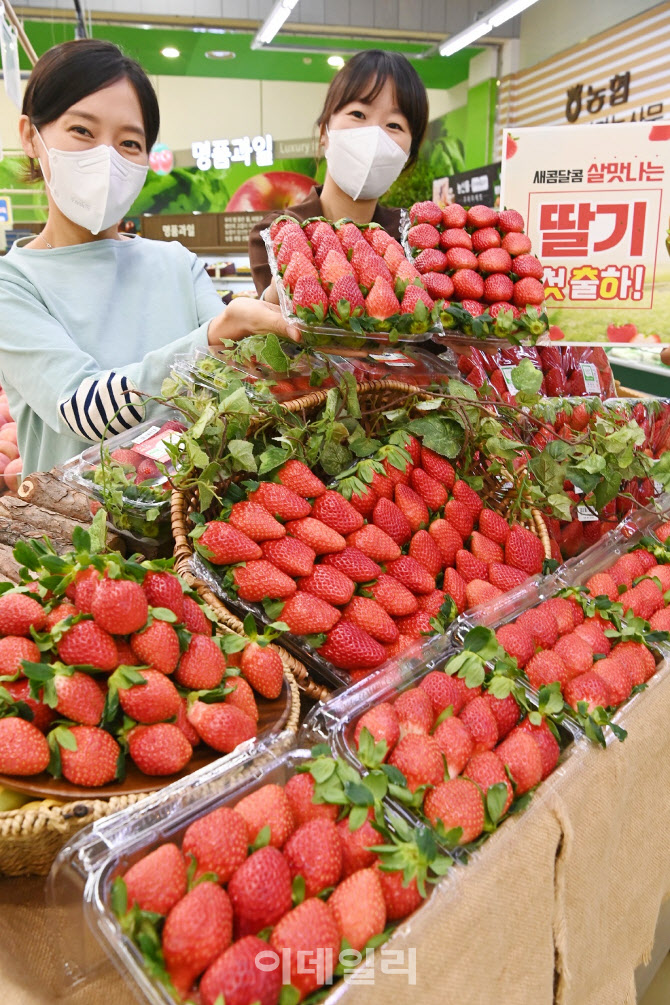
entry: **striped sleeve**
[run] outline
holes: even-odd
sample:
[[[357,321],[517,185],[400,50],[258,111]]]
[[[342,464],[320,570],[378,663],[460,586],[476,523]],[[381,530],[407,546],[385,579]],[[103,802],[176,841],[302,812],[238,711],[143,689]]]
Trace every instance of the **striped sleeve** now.
[[[108,436],[130,429],[142,421],[144,417],[144,406],[134,383],[127,377],[114,371],[110,371],[97,378],[88,378],[82,381],[74,393],[67,398],[58,402],[59,411],[64,422],[75,435],[96,442]]]

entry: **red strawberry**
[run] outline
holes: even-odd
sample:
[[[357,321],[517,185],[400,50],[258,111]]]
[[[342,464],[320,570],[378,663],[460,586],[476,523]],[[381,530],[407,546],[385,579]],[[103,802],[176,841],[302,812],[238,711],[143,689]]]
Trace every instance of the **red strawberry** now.
[[[526,573],[507,565],[494,562],[488,562],[488,580],[495,586],[505,592],[506,592],[521,584],[528,578]]]
[[[57,645],[58,655],[64,663],[72,665],[89,665],[107,671],[115,669],[118,664],[118,653],[112,636],[93,621],[81,621],[69,628]]]
[[[354,582],[336,568],[326,565],[316,565],[309,576],[299,581],[298,585],[300,590],[307,592],[335,606],[340,606],[348,603],[353,594],[355,586]]]
[[[473,228],[494,227],[498,222],[499,215],[497,211],[481,204],[476,204],[467,211],[467,225]]]
[[[463,248],[472,251],[472,240],[469,234],[465,230],[460,227],[449,227],[440,234],[440,247],[446,250],[454,248]]]
[[[435,589],[435,577],[431,575],[425,567],[415,559],[409,556],[403,556],[387,563],[387,572],[415,594],[426,594]]]
[[[467,311],[473,318],[484,313],[484,306],[479,301],[472,299],[465,299],[461,301],[460,306],[463,310]]]
[[[282,691],[284,675],[283,664],[276,648],[267,646],[263,647],[254,642],[249,642],[243,651],[240,660],[240,668],[243,676],[254,689],[265,698],[272,700],[278,698]]]
[[[138,725],[128,733],[128,750],[131,758],[143,773],[153,776],[162,776],[176,773],[182,770],[192,757],[192,747],[179,727],[171,723],[162,722],[149,725]]]
[[[439,519],[432,522],[429,528],[429,533],[433,538],[440,552],[444,565],[449,566],[453,566],[456,558],[456,554],[463,548],[463,537],[450,521],[446,519]]]
[[[372,938],[383,933],[386,923],[386,907],[379,874],[375,869],[367,868],[353,874],[340,883],[328,901],[342,936],[356,952],[361,951]]]
[[[270,845],[253,852],[234,872],[228,884],[228,890],[234,913],[236,935],[243,937],[250,934],[255,934],[265,928],[275,924],[291,909],[291,873],[285,858],[275,846]]]
[[[93,567],[79,571],[75,577],[74,588],[74,596],[75,606],[83,613],[91,613],[91,607],[100,577],[98,572]]]
[[[354,532],[363,526],[363,518],[359,511],[338,492],[328,490],[315,501],[312,511],[314,517],[344,536]]]
[[[330,309],[337,319],[346,324],[350,318],[358,316],[365,311],[365,302],[355,278],[349,275],[343,275],[334,282],[329,298]]]
[[[406,288],[401,304],[401,313],[406,314],[415,314],[419,301],[423,304],[429,313],[434,307],[434,302],[425,289],[413,284],[409,284]],[[431,254],[442,254],[439,252],[428,252]],[[421,314],[416,317],[421,321]]]
[[[323,564],[337,569],[346,575],[356,583],[364,583],[375,579],[381,572],[380,566],[359,549],[348,545],[344,550],[334,554],[326,554],[323,559]]]
[[[485,580],[475,579],[466,584],[466,601],[468,609],[488,602],[502,595],[502,591]]]
[[[377,603],[389,614],[393,617],[408,616],[418,611],[418,603],[413,594],[395,578],[389,575],[381,574],[376,581],[366,586],[365,595],[370,594]]]
[[[386,656],[383,647],[366,632],[349,622],[341,621],[328,633],[326,643],[318,649],[319,654],[335,666],[344,669],[373,669],[385,661]]]
[[[421,468],[416,468],[411,472],[410,479],[411,485],[414,491],[433,512],[437,511],[447,502],[447,492],[443,484],[428,474]]]
[[[371,806],[368,811],[368,816],[361,826],[354,830],[350,829],[351,817],[346,817],[337,824],[337,829],[342,849],[342,876],[343,880],[362,869],[366,869],[373,865],[376,859],[376,854],[368,849],[379,844],[380,836],[370,822],[374,820],[374,812]]]
[[[333,822],[338,818],[338,805],[315,801],[315,784],[314,779],[310,773],[302,773],[291,776],[284,787],[285,794],[289,802],[295,823],[297,827],[314,820],[323,819]]]
[[[507,232],[502,240],[502,247],[510,253],[510,255],[515,256],[526,254],[531,251],[532,244],[528,236],[519,232]]]
[[[399,920],[414,912],[422,903],[424,899],[418,889],[416,879],[405,882],[403,870],[383,871],[376,866],[385,901],[388,921]]]
[[[267,825],[270,829],[270,846],[281,849],[295,829],[295,825],[289,801],[283,788],[275,784],[266,784],[243,798],[235,805],[235,810],[243,816],[249,829],[249,841],[253,844],[261,830]]]
[[[173,611],[180,623],[184,621],[184,595],[178,577],[168,572],[158,572],[148,571],[143,581],[142,588],[150,605],[154,607],[162,607]]]
[[[519,726],[519,730],[525,731],[535,739],[540,750],[542,765],[542,781],[554,770],[560,756],[560,748],[557,740],[544,718],[540,726],[534,725],[526,717]]]
[[[243,817],[234,810],[226,807],[220,807],[193,822],[186,830],[182,843],[182,850],[185,856],[192,856],[198,865],[193,878],[196,880],[207,873],[215,873],[220,884],[226,883],[247,858],[248,834],[247,824]]]
[[[474,523],[473,514],[471,508],[462,502],[456,499],[450,499],[446,504],[444,508],[444,516],[465,540],[472,532]]]
[[[20,678],[15,681],[3,681],[0,686],[8,692],[13,702],[23,702],[28,705],[33,714],[31,722],[41,733],[46,733],[56,715],[55,711],[43,702],[43,693],[40,689],[38,700],[31,695],[31,682],[26,678]]]
[[[384,259],[393,275],[400,264],[406,261],[404,253],[398,242],[392,242],[386,249],[383,255]]]
[[[468,269],[476,272],[478,265],[477,256],[470,250],[464,247],[452,247],[447,251],[446,256],[447,267],[451,270],[459,270]],[[454,280],[452,275],[452,284],[454,284]]]
[[[119,702],[125,714],[141,724],[151,724],[171,719],[177,715],[181,704],[180,695],[172,681],[163,674],[153,670],[136,671],[146,684],[136,684],[126,687],[119,683]],[[100,718],[100,714],[97,719],[89,724],[96,725]]]
[[[188,712],[188,719],[205,743],[223,753],[228,753],[241,743],[256,735],[256,723],[246,714],[236,707],[227,703],[208,704],[196,700]]]
[[[326,492],[326,487],[303,462],[296,460],[289,460],[278,470],[277,477],[280,483],[290,489],[303,498],[314,498]]]
[[[409,212],[410,222],[414,225],[425,223],[436,227],[442,224],[442,211],[436,203],[428,200],[414,203]]]
[[[308,821],[297,828],[286,843],[283,852],[294,880],[299,875],[303,877],[307,897],[315,897],[328,887],[335,886],[339,881],[342,869],[342,851],[337,830],[333,821],[329,819],[317,818]]]
[[[586,641],[590,646],[593,654],[608,655],[611,648],[610,640],[605,635],[602,626],[593,619],[589,619],[576,627],[575,633]]]
[[[261,506],[277,519],[283,521],[299,519],[310,514],[311,507],[307,500],[283,485],[270,482],[262,482],[257,489],[249,494],[248,500]]]
[[[511,269],[506,271],[512,271],[521,278],[531,277],[537,280],[543,281],[544,273],[543,267],[539,260],[534,256],[529,254],[522,254],[515,257]]]
[[[203,1005],[212,1005],[224,1001],[229,1005],[244,1005],[249,1002],[257,1002],[261,1005],[275,1005],[281,993],[281,968],[269,970],[259,968],[256,961],[260,954],[267,952],[267,944],[257,937],[250,935],[238,940],[214,960],[204,973],[199,983],[199,997]]]
[[[473,556],[486,564],[503,562],[503,548],[477,531],[473,531],[471,536],[470,547]],[[484,575],[477,578],[488,578]]]
[[[380,227],[369,227],[364,236],[373,249],[379,254],[383,256],[390,246],[394,245],[401,250],[400,244],[385,231]]]
[[[311,548],[318,555],[342,551],[346,544],[344,537],[321,521],[311,517],[306,517],[299,520],[291,521],[286,524],[286,530],[289,535],[296,537]]]
[[[198,603],[190,597],[185,596],[183,601],[184,607],[184,622],[186,629],[192,633],[210,636],[212,633],[212,626]]]
[[[527,306],[539,306],[543,304],[544,300],[544,289],[542,283],[533,278],[522,278],[514,284],[513,302],[518,307],[523,309]]]
[[[86,787],[98,787],[112,782],[116,775],[120,749],[118,744],[108,732],[95,726],[83,725],[77,725],[68,729],[76,745],[75,751],[62,746],[60,750],[62,773],[65,778],[74,785]]]
[[[225,674],[226,664],[222,651],[213,639],[200,635],[195,635],[191,639],[186,650],[181,656],[174,678],[176,683],[189,690],[210,690],[219,686]]]
[[[50,631],[61,621],[68,617],[74,616],[80,612],[75,606],[67,601],[64,601],[56,606],[46,615],[45,622],[45,630]]]
[[[510,255],[504,248],[496,247],[482,252],[478,257],[478,268],[483,274],[492,273],[497,273],[506,274],[512,271],[512,260]],[[508,296],[494,299],[509,299]]]
[[[427,223],[420,223],[410,228],[407,235],[407,240],[410,247],[420,249],[433,248],[437,248],[440,242],[440,234],[434,226]]]
[[[433,737],[446,761],[448,778],[454,778],[461,774],[463,769],[473,753],[474,743],[472,736],[468,728],[454,714],[441,722],[434,732]]]
[[[294,581],[269,562],[262,559],[234,568],[233,578],[240,598],[245,600],[257,602],[262,601],[266,596],[275,599],[286,599],[296,592],[296,585]]]
[[[377,562],[387,562],[400,556],[400,548],[397,542],[384,530],[373,524],[369,524],[346,537],[346,544],[361,551],[369,558]],[[400,517],[406,522],[404,515],[400,512]],[[376,505],[384,500],[380,499]],[[387,500],[390,506],[394,505]]]
[[[445,227],[465,227],[467,219],[467,211],[460,205],[456,203],[452,203],[442,209],[442,221]]]
[[[650,650],[643,643],[633,642],[621,642],[613,648],[611,656],[615,661],[624,663],[631,672],[633,687],[645,682],[656,672],[656,665],[654,657]],[[600,672],[601,660],[596,666],[596,672]],[[653,621],[656,615],[652,619],[652,628],[655,628]]]
[[[551,610],[542,604],[535,608],[528,610],[519,616],[517,620],[517,625],[526,628],[531,635],[536,645],[549,649],[554,646],[559,636],[558,623],[555,616]]]
[[[411,687],[396,697],[393,706],[399,721],[401,738],[409,733],[428,734],[432,726],[434,716],[432,703],[428,694],[425,690],[415,687]]]
[[[453,487],[455,480],[455,472],[451,464],[445,458],[426,447],[422,445],[421,454],[421,466],[428,475],[439,482],[449,491]]]
[[[435,300],[443,299],[448,301],[453,295],[454,289],[452,280],[449,275],[431,272],[423,275],[423,280],[424,286],[429,295]]]
[[[464,549],[460,549],[456,554],[456,568],[458,573],[467,584],[475,580],[487,581],[488,571],[486,563],[477,558],[474,554]]]
[[[626,700],[630,695],[633,685],[633,677],[625,661],[606,657],[596,663],[595,671],[605,682],[609,689],[611,705],[615,706]]]
[[[569,673],[561,657],[552,650],[537,652],[529,661],[525,668],[531,686],[538,690],[545,685],[548,685],[555,681],[560,681],[561,689],[568,683]]]
[[[558,627],[559,636],[572,632],[575,627],[575,623],[572,604],[565,598],[557,597],[553,597],[543,602],[541,606],[543,611],[548,610],[555,616]]]
[[[231,564],[241,561],[253,560],[261,557],[261,549],[255,541],[231,525],[222,521],[210,521],[206,526],[205,532],[197,539],[196,546],[198,550],[207,549],[204,556],[215,565]]]
[[[231,676],[226,679],[226,689],[230,689],[224,697],[224,702],[238,708],[252,719],[253,723],[258,723],[259,712],[253,690],[248,682],[242,676]],[[187,720],[190,733],[184,729],[178,717],[177,722],[193,746],[200,741],[200,737]]]
[[[419,686],[429,697],[432,708],[433,715],[436,719],[448,706],[452,706],[454,716],[458,715],[462,709],[464,705],[460,689],[451,676],[440,671],[431,671],[421,681]]]
[[[403,467],[400,468],[391,463],[387,457],[382,462],[385,472],[386,477],[389,479],[393,486],[393,492],[388,498],[392,500],[395,494],[395,490],[398,484],[408,486],[412,469],[412,464],[402,461]]]
[[[410,542],[409,549],[409,556],[418,561],[434,578],[441,571],[443,564],[441,554],[434,538],[425,530],[418,530],[413,536]]]
[[[130,643],[132,651],[141,663],[164,674],[171,674],[175,669],[180,657],[180,645],[178,636],[173,627],[165,621],[155,620],[146,629],[131,636]]]
[[[300,316],[306,316],[307,321],[315,318],[317,322],[323,322],[329,307],[328,297],[324,290],[318,277],[318,272],[312,273],[311,269],[301,268],[299,278],[293,282],[292,264],[284,275],[284,280],[288,288],[292,290],[293,309]]]
[[[281,539],[266,541],[261,546],[262,556],[287,575],[292,577],[307,576],[311,573],[316,555],[312,549],[297,538],[288,536]]]
[[[539,783],[542,777],[542,757],[538,743],[533,736],[523,730],[515,729],[496,749],[496,753],[509,772],[515,785],[515,795],[519,796],[533,788]]]
[[[418,272],[422,274],[431,272],[444,273],[447,267],[446,255],[442,251],[435,249],[426,249],[419,254],[415,260],[414,265]],[[408,285],[407,289],[411,288]]]
[[[567,394],[567,382],[565,376],[561,370],[554,368],[545,373],[545,385],[547,396],[553,397]]]
[[[464,707],[459,716],[461,721],[469,730],[473,739],[473,752],[477,753],[483,750],[492,750],[498,740],[498,728],[496,719],[486,699],[482,696],[475,698]]]
[[[40,650],[33,641],[24,637],[10,635],[0,639],[0,674],[10,676],[18,675],[23,676],[22,660],[40,663],[41,657]]]
[[[474,840],[483,832],[485,820],[484,805],[480,791],[473,782],[462,778],[454,778],[441,783],[427,793],[424,803],[424,811],[430,822],[435,826],[440,821],[446,833],[456,828],[461,828],[461,836],[456,843],[465,844]]]
[[[525,225],[521,214],[514,210],[504,210],[499,213],[497,225],[504,234],[515,233],[521,234]],[[515,141],[509,136],[507,139],[507,157],[513,156],[516,146]]]
[[[591,714],[596,707],[606,707],[610,705],[611,699],[609,687],[605,681],[595,671],[588,671],[569,681],[564,691],[565,700],[575,711],[579,703],[583,701],[587,703],[587,712]]]
[[[343,612],[344,619],[356,625],[375,639],[383,644],[395,642],[398,637],[398,629],[388,613],[373,599],[356,595],[351,601]]]
[[[289,630],[295,635],[316,634],[329,631],[339,620],[341,616],[339,611],[332,605],[312,594],[298,591],[285,604],[280,617],[289,626]]]
[[[429,593],[417,595],[417,602],[419,606],[419,610],[426,611],[433,617],[437,616],[446,598],[446,594],[444,590],[434,589]]]
[[[444,768],[441,751],[435,739],[426,734],[416,733],[409,733],[401,737],[389,759],[389,763],[402,772],[406,779],[408,788],[412,791],[423,785],[436,785],[442,781],[444,774]]]
[[[484,281],[479,273],[470,268],[463,268],[454,273],[452,277],[454,288],[455,296],[462,300],[473,300],[482,298],[484,293]]]
[[[0,597],[0,635],[29,636],[31,626],[38,632],[44,628],[46,617],[44,610],[35,599],[26,595],[8,592]]]
[[[378,275],[365,299],[365,306],[368,316],[384,320],[400,312],[400,304],[390,282]]]
[[[400,725],[398,715],[394,706],[386,702],[382,702],[365,712],[357,721],[354,734],[354,738],[357,745],[360,741],[360,734],[364,728],[370,732],[375,742],[385,741],[387,747],[385,760],[400,738]]]
[[[512,802],[513,796],[513,789],[505,770],[503,763],[494,751],[484,751],[474,755],[464,768],[464,776],[477,784],[485,797],[491,785],[504,784],[507,790],[507,795],[501,815],[507,812]]]
[[[26,776],[40,773],[46,770],[50,760],[50,751],[47,741],[36,725],[16,716],[10,716],[0,719],[0,770],[1,774]]]
[[[372,479],[370,484],[377,497],[383,497],[392,500],[394,496],[395,484],[386,474],[381,474],[376,471],[372,471]],[[395,470],[400,478],[401,474],[396,468]]]
[[[214,882],[204,881],[195,886],[171,909],[165,921],[162,934],[162,950],[166,969],[178,993],[183,997],[187,996],[196,978],[225,950],[230,946],[232,940],[233,910],[227,893]]]
[[[377,495],[371,487],[360,482],[354,487],[346,486],[346,480],[340,485],[340,490],[344,496],[348,499],[351,504],[363,517],[368,518],[372,512],[377,499]]]
[[[515,524],[511,529],[505,545],[505,563],[533,575],[542,571],[544,560],[544,549],[538,537],[527,529]]]
[[[427,527],[430,519],[427,507],[421,496],[408,486],[403,484],[396,484],[395,489],[395,503],[405,516],[410,525],[412,533]],[[379,500],[376,506],[383,505],[383,501]]]
[[[499,248],[501,244],[501,239],[498,231],[491,227],[486,227],[476,230],[472,235],[472,249],[478,253],[491,249]]]
[[[454,600],[459,614],[463,613],[466,607],[467,602],[466,593],[466,583],[456,570],[448,567],[444,569],[443,591]]]
[[[517,621],[517,623],[505,624],[496,630],[496,639],[509,655],[516,659],[519,667],[523,668],[535,653],[535,644],[531,632]]]
[[[264,506],[254,502],[244,501],[236,503],[232,506],[229,519],[232,526],[253,540],[258,542],[270,539],[277,539],[282,537],[286,534],[286,530],[267,510]]]
[[[431,624],[432,617],[429,611],[419,609],[416,613],[396,620],[397,627],[402,634],[417,639],[427,635],[437,634],[438,629]]]
[[[499,739],[502,740],[518,722],[520,712],[518,704],[512,693],[503,699],[497,698],[488,691],[482,697],[488,704],[495,718],[498,728]]]
[[[186,865],[182,853],[174,843],[167,842],[143,857],[126,871],[123,877],[126,887],[128,909],[136,903],[141,910],[154,912],[161,915],[167,915],[171,909],[187,893],[187,880]]]
[[[655,612],[650,619],[651,630],[670,631],[670,608],[666,608],[662,610]]]
[[[297,989],[301,1000],[319,987],[323,982],[330,982],[333,970],[337,963],[341,939],[339,928],[330,907],[318,898],[310,898],[288,912],[275,927],[270,937],[270,946],[290,968],[289,982]]]
[[[301,252],[297,252],[292,257],[283,275],[284,284],[288,290],[293,291],[296,289],[301,280],[309,280],[318,285],[318,273],[310,253],[309,257]]]
[[[574,631],[560,637],[553,648],[552,652],[561,659],[567,671],[568,680],[589,670],[593,664],[593,653],[587,642]]]

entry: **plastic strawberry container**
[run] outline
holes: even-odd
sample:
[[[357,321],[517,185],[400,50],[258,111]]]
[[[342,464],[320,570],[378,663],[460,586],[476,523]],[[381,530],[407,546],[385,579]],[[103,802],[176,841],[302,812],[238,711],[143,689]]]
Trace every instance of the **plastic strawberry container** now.
[[[302,332],[311,337],[317,346],[327,345],[332,338],[338,341],[343,340],[352,347],[360,347],[364,345],[378,343],[419,343],[427,341],[434,335],[442,333],[443,329],[440,323],[428,326],[424,332],[409,332],[403,333],[380,330],[372,332],[365,332],[361,335],[350,329],[341,328],[334,325],[315,325],[307,323],[295,313],[290,293],[285,287],[278,268],[269,229],[265,229],[261,234],[264,241],[272,274],[276,283],[280,306],[283,317]]]
[[[267,784],[283,784],[313,755],[309,749],[293,749],[296,739],[294,733],[284,733],[274,739],[271,748],[266,743],[249,741],[232,754],[112,816],[93,823],[62,849],[53,866],[47,883],[47,897],[51,907],[58,911],[57,935],[61,957],[64,962],[59,991],[66,995],[107,971],[111,960],[137,1000],[148,1005],[175,1005],[164,986],[150,976],[134,943],[124,935],[109,903],[113,880],[147,853],[165,841],[180,841],[187,827],[202,816],[221,806],[233,806],[243,797]]]
[[[436,354],[420,348],[406,346],[394,348],[379,347],[368,349],[338,349],[333,351],[327,348],[321,348],[320,353],[338,373],[349,372],[360,382],[386,379],[397,380],[424,388],[444,384],[453,378],[460,379],[460,375],[451,354]]]

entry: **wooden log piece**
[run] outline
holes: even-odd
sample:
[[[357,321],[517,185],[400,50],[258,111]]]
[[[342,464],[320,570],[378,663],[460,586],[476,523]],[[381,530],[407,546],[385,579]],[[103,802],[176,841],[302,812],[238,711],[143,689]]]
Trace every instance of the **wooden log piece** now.
[[[0,544],[0,582],[4,582],[8,581],[16,583],[19,581],[19,567],[14,558],[12,548],[7,545]]]
[[[90,506],[91,501],[86,494],[67,484],[62,477],[51,471],[33,473],[23,480],[18,490],[18,495],[23,501],[64,516],[81,523],[86,524],[90,523],[92,517]]]
[[[0,543],[13,546],[19,541],[28,538],[38,538],[48,535],[57,551],[67,551],[71,546],[72,534],[78,522],[56,513],[37,507],[19,498],[7,495],[0,498]],[[90,518],[85,523],[90,523]]]

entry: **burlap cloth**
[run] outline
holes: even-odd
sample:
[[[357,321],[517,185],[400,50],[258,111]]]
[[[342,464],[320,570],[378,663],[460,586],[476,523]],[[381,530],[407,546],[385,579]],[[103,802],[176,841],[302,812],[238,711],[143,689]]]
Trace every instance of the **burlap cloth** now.
[[[606,752],[585,746],[576,749],[535,799],[526,813],[508,821],[466,868],[456,869],[434,892],[429,903],[397,931],[386,950],[416,950],[416,985],[408,985],[408,976],[389,972],[398,963],[377,950],[373,985],[339,985],[331,999],[357,1005],[380,1002],[459,1005],[634,1005],[634,969],[649,958],[660,907],[670,892],[670,673],[666,668],[620,719],[630,733],[624,744],[613,743]],[[0,883],[0,1001],[15,1005],[49,1005],[56,1000],[54,976],[61,965],[51,944],[54,915],[43,904],[43,880],[16,879]],[[135,998],[110,966],[107,975],[74,992],[67,1005],[132,1005]]]

